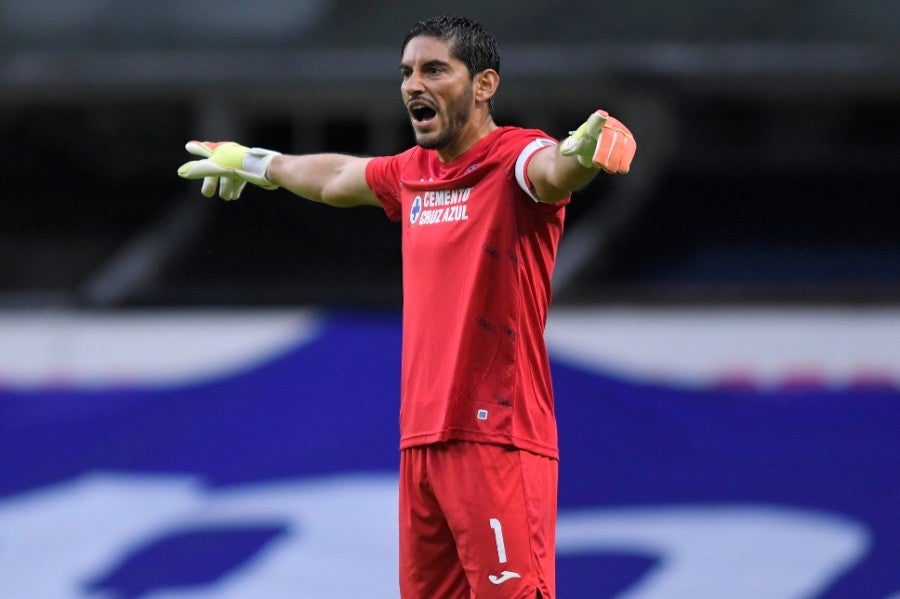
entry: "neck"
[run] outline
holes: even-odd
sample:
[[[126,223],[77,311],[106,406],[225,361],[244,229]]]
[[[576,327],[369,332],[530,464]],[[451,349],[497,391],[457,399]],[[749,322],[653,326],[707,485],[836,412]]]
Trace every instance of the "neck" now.
[[[437,150],[438,155],[441,161],[445,163],[449,162],[461,155],[468,150],[483,138],[498,128],[489,113],[485,112],[480,118],[471,118],[453,141],[445,147]]]

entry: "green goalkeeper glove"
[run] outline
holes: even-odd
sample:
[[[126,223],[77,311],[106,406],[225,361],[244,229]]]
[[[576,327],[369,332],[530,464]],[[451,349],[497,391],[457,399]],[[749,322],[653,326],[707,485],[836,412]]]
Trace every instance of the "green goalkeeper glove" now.
[[[560,144],[560,153],[565,156],[575,156],[583,167],[595,169],[601,168],[610,173],[628,173],[636,148],[636,143],[632,134],[625,125],[601,109],[594,113],[575,131]]]
[[[204,158],[183,164],[178,170],[179,176],[188,179],[203,179],[201,193],[207,197],[213,197],[218,186],[220,198],[227,200],[237,200],[248,182],[269,190],[279,187],[267,178],[267,170],[272,159],[281,153],[261,148],[249,148],[233,142],[208,142],[190,141],[185,146],[188,152]]]

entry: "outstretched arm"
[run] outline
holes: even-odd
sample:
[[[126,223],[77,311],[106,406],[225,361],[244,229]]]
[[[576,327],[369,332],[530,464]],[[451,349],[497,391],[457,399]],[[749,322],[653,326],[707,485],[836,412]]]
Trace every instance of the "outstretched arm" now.
[[[636,145],[633,135],[622,123],[604,111],[598,110],[556,148],[544,150],[535,154],[528,167],[528,175],[538,197],[544,202],[551,203],[561,200],[590,183],[601,169],[612,174],[628,172],[636,149]]]
[[[274,158],[268,168],[268,178],[274,183],[304,198],[338,207],[348,207],[362,205],[380,205],[379,201],[366,183],[365,170],[370,158],[363,158],[339,154],[312,154],[310,155],[279,155]]]
[[[215,195],[217,189],[221,198],[228,200],[238,199],[248,182],[268,190],[282,187],[304,198],[339,207],[380,204],[366,182],[365,173],[366,166],[371,159],[339,154],[288,155],[260,148],[249,148],[233,142],[206,142],[190,141],[185,147],[189,152],[202,158],[183,164],[178,170],[179,176],[189,179],[203,179],[201,192],[208,197]]]

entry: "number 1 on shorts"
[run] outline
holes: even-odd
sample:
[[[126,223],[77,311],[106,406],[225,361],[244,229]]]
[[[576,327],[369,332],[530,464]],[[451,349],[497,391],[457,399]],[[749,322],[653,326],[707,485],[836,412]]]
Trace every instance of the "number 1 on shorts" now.
[[[498,519],[494,518],[489,519],[490,525],[494,532],[499,561],[502,564],[507,562],[507,558],[501,523]]]

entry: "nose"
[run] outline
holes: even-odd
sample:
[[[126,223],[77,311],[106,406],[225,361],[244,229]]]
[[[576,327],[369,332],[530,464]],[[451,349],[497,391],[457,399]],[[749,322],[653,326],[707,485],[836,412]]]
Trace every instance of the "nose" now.
[[[405,94],[409,96],[415,95],[424,92],[424,87],[421,78],[415,73],[411,73],[403,79],[401,86],[401,91]]]

